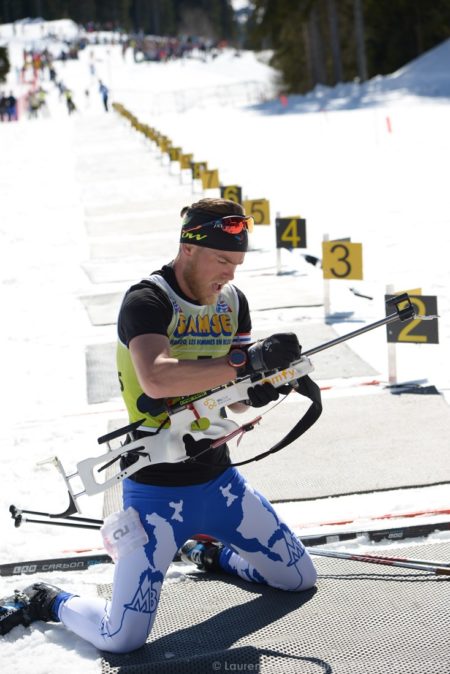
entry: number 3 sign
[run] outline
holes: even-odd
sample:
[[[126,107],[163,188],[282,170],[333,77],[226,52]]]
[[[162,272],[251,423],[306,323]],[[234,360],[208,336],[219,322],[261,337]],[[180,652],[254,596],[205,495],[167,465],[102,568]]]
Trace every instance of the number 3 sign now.
[[[362,244],[339,240],[337,241],[326,241],[322,242],[323,260],[322,264],[323,268],[323,279],[363,279],[362,268]]]

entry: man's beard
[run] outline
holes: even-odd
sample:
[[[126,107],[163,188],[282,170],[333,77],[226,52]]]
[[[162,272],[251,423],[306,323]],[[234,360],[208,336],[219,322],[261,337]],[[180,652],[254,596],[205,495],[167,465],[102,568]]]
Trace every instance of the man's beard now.
[[[193,261],[187,265],[184,271],[184,280],[189,289],[192,299],[194,299],[203,305],[208,305],[215,304],[219,293],[215,293],[210,289],[209,293],[199,277],[196,261]]]

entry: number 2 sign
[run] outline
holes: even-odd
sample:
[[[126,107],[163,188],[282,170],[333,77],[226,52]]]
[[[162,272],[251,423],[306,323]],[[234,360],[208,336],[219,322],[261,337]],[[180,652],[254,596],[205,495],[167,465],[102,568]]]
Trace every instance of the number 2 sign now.
[[[438,319],[424,321],[419,318],[415,318],[406,323],[398,322],[394,322],[387,325],[387,341],[389,342],[438,344]],[[414,296],[410,295],[410,299],[416,310],[418,316],[437,316],[437,297],[421,295]],[[393,295],[386,295],[385,300],[390,299]]]

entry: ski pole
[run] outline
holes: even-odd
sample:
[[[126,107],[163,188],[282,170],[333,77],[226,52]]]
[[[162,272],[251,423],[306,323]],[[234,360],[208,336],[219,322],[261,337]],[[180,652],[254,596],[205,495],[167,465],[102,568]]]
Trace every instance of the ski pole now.
[[[426,566],[431,565],[439,567],[450,568],[450,562],[439,561],[433,560],[426,560],[414,558],[408,558],[395,556],[375,555],[370,555],[368,556],[393,561],[412,563]]]
[[[68,521],[59,521],[61,522],[50,520],[38,519],[22,517],[21,519],[21,523],[33,523],[46,524],[54,526],[65,526],[75,528],[92,529],[99,530],[102,525],[100,524],[96,524],[76,523]]]
[[[65,526],[75,526],[81,528],[99,528],[103,524],[103,520],[89,518],[81,516],[74,516],[73,513],[77,511],[70,508],[65,512],[57,514],[48,513],[43,511],[37,511],[25,509],[19,509],[14,505],[10,505],[9,511],[14,522],[14,526],[17,528],[24,522],[43,523],[57,525],[61,526],[66,524],[63,522],[56,522],[51,520],[55,519],[64,520],[72,522],[76,521],[84,524],[68,524]],[[49,518],[48,520],[27,518],[23,516],[24,514],[35,515],[41,517]]]
[[[312,555],[328,557],[383,565],[397,567],[406,568],[434,573],[436,575],[446,575],[450,576],[450,566],[445,566],[437,565],[433,562],[425,562],[413,560],[408,560],[400,561],[394,558],[387,557],[347,553],[338,551],[310,549],[308,547],[308,552]]]

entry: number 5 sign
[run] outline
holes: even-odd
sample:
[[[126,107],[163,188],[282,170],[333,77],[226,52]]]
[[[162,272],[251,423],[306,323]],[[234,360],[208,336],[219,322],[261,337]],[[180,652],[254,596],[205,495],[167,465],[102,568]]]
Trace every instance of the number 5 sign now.
[[[264,199],[256,199],[251,200],[244,200],[242,204],[246,214],[248,215],[252,215],[254,218],[255,225],[270,225],[270,204],[268,200]]]
[[[326,241],[322,242],[323,259],[322,263],[324,279],[363,279],[362,266],[362,244],[339,240],[337,241]]]

